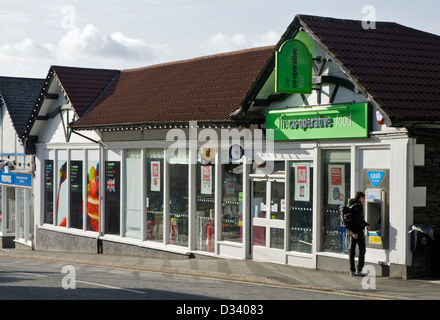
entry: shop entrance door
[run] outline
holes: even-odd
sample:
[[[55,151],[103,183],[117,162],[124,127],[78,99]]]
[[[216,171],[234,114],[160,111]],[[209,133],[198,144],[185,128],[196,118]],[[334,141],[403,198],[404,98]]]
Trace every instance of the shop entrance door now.
[[[255,178],[251,180],[252,189],[251,210],[252,214],[251,225],[251,257],[256,260],[271,261],[285,263],[285,223],[286,225],[285,214],[286,210],[285,205],[285,183],[284,179],[263,179]]]

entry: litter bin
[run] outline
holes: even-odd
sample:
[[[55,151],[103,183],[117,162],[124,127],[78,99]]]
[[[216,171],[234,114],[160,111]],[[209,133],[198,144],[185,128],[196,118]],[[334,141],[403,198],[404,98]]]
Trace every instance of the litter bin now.
[[[413,225],[409,233],[411,233],[411,251],[419,253],[431,253],[434,239],[434,233],[432,227],[427,225]]]

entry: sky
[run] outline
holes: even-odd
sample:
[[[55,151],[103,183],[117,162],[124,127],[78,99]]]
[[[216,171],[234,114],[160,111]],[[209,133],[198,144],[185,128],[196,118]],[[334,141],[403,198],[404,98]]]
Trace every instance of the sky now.
[[[123,70],[220,53],[276,44],[297,14],[304,14],[347,19],[396,22],[413,28],[440,35],[440,0],[379,0],[219,0],[93,0],[81,1],[47,0],[43,1],[27,0],[0,0],[0,76],[45,78],[51,65],[114,69]]]

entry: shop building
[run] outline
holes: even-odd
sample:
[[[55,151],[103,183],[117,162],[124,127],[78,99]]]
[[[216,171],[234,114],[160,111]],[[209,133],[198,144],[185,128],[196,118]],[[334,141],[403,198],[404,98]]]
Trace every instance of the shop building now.
[[[338,222],[339,206],[345,204],[359,189],[367,193],[366,218],[372,227],[368,240],[366,263],[375,266],[378,274],[405,277],[417,276],[431,268],[427,254],[415,251],[410,232],[412,225],[425,224],[439,231],[438,127],[440,118],[438,96],[429,84],[439,82],[436,61],[440,37],[393,23],[376,23],[376,29],[364,29],[362,22],[301,15],[296,17],[275,47],[259,48],[131,70],[116,71],[94,70],[106,74],[99,86],[87,76],[75,77],[79,68],[62,68],[70,77],[63,79],[62,74],[52,67],[44,92],[58,94],[58,103],[44,99],[33,118],[42,119],[31,124],[30,136],[39,138],[36,146],[36,249],[146,254],[200,254],[222,257],[268,261],[313,268],[348,270],[348,235]],[[72,113],[71,118],[43,118],[65,104]],[[89,98],[78,111],[74,96],[80,98],[87,93]]]
[[[0,103],[1,107],[0,134],[0,237],[0,248],[7,248],[28,249],[32,248],[33,232],[33,226],[32,182],[34,175],[34,155],[26,147],[26,141],[20,139],[30,113],[32,109],[37,95],[43,83],[43,79],[37,79],[10,77],[0,77]]]

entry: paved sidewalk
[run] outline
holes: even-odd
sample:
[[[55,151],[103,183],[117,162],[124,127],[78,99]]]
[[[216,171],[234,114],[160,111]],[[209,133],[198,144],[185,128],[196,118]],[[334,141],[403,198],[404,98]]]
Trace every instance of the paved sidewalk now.
[[[12,250],[0,250],[0,257],[31,259],[71,264],[82,264],[106,267],[111,267],[163,273],[230,280],[304,289],[310,289],[353,294],[382,299],[440,300],[440,279],[434,280],[411,280],[395,279],[387,277],[352,277],[346,272],[336,272],[294,267],[286,265],[248,260],[228,259],[204,257],[177,259],[166,259],[100,254],[89,254],[33,251],[18,251]]]

